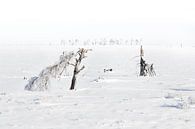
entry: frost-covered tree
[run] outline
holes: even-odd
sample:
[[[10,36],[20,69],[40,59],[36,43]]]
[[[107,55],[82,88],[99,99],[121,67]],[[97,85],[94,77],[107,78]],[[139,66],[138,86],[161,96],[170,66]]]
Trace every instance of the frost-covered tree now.
[[[141,45],[140,52],[140,76],[146,76],[146,64],[144,58],[143,60],[144,52],[142,47]]]
[[[75,62],[74,63],[70,63],[73,67],[74,65],[73,77],[72,78],[70,90],[73,90],[75,87],[77,76],[85,67],[84,65],[80,68],[79,69],[82,60],[87,57],[86,56],[85,54],[90,50],[92,49],[88,49],[80,48],[77,53],[75,60]]]
[[[142,46],[141,45],[140,52],[140,76],[147,76],[147,75],[151,76],[155,76],[156,74],[154,70],[153,64],[151,64],[145,63],[147,62],[143,59],[144,53]]]
[[[60,77],[69,64],[70,60],[75,56],[74,52],[63,52],[63,53],[60,57],[58,62],[53,65],[47,67],[40,72],[39,76],[32,77],[29,81],[27,85],[25,86],[25,90],[34,91],[43,91],[48,89],[49,87],[50,78],[52,77],[55,78]]]

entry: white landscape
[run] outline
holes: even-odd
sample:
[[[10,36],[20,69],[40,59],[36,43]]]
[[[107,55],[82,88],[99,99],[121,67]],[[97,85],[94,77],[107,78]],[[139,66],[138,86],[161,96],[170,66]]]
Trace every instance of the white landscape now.
[[[0,0],[0,129],[195,129],[195,5],[195,0]]]
[[[2,45],[0,49],[0,129],[172,129],[191,129],[195,128],[195,77],[194,79],[195,71],[195,48],[191,46],[172,46],[166,45],[162,46],[154,45],[156,46],[144,45],[144,59],[149,63],[154,63],[154,68],[157,76],[152,77],[148,76],[142,77],[139,76],[139,66],[140,56],[139,58],[140,45],[127,45],[85,46],[85,48],[90,48],[93,50],[87,53],[87,57],[83,60],[82,64],[85,65],[85,69],[78,75],[78,79],[76,85],[75,90],[69,90],[73,69],[70,65],[60,78],[51,78],[49,89],[45,91],[30,91],[24,90],[25,85],[29,82],[23,78],[31,79],[29,78],[37,75],[46,67],[55,63],[59,58],[63,51],[77,51],[80,46],[50,45]],[[112,71],[104,73],[104,69],[108,69],[112,67]]]

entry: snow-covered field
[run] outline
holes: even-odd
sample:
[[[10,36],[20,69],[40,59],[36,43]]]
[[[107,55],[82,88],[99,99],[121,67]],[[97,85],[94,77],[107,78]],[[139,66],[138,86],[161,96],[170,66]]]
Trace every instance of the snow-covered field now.
[[[157,76],[153,77],[139,77],[139,52],[140,46],[96,46],[90,47],[94,50],[86,54],[89,56],[83,62],[86,67],[79,75],[75,91],[69,91],[71,81],[72,69],[67,70],[67,75],[59,79],[52,79],[50,90],[43,92],[35,92],[25,91],[24,87],[28,82],[22,78],[26,77],[29,78],[38,75],[43,68],[55,63],[58,59],[63,50],[77,50],[78,46],[74,47],[56,46],[19,46],[0,46],[0,129],[195,129],[195,71],[195,47],[185,47],[181,48],[177,47],[153,46],[144,46],[145,60],[149,63],[153,63]],[[102,70],[106,68],[112,68],[114,71],[105,73]]]

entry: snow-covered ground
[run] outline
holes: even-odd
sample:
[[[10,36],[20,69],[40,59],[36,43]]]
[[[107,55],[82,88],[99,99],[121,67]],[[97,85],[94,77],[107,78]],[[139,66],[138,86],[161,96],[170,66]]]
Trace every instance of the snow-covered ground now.
[[[19,46],[0,46],[0,129],[194,129],[195,127],[195,66],[195,47],[185,47],[181,48],[177,47],[155,46],[144,46],[145,60],[149,63],[153,63],[157,76],[153,77],[139,77],[139,50],[140,46],[96,46],[90,47],[94,50],[86,54],[89,56],[83,62],[87,68],[80,73],[76,86],[76,90],[72,91],[69,90],[72,75],[71,68],[65,72],[68,74],[60,79],[52,79],[49,91],[41,92],[35,92],[25,91],[24,87],[28,82],[23,77],[29,78],[38,75],[43,68],[55,63],[58,59],[63,50],[77,50],[78,46],[74,47],[58,46],[49,46],[45,45],[39,46]],[[106,68],[112,68],[114,71],[105,73],[102,70]]]

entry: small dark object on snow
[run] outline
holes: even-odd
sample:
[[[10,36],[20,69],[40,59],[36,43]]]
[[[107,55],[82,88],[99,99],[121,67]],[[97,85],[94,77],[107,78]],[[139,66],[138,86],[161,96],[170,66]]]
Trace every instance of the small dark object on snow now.
[[[112,67],[111,69],[104,69],[104,74],[106,72],[113,71]]]

